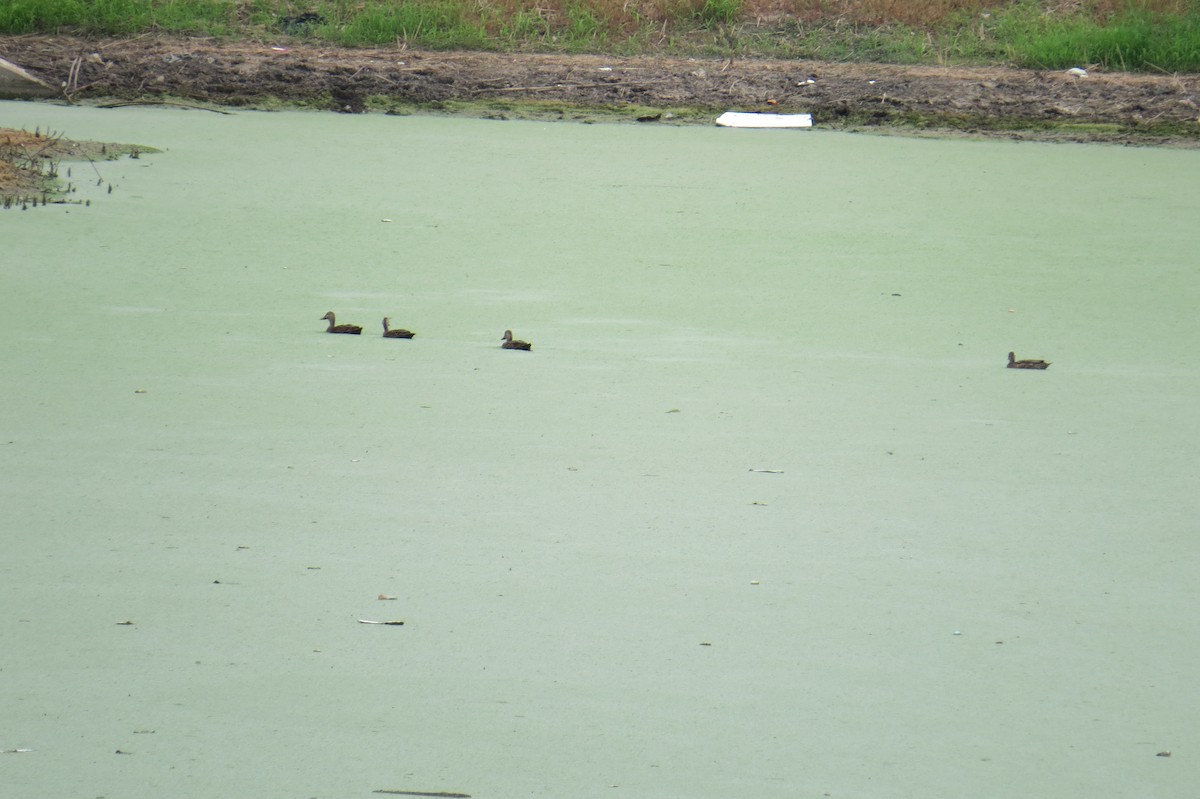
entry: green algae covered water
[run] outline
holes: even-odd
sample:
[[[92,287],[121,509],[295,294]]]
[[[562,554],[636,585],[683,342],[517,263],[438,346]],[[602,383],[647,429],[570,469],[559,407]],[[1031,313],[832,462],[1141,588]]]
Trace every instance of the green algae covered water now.
[[[863,137],[814,131],[765,131],[137,109],[97,110],[2,102],[0,124],[159,147],[164,153],[98,164],[79,190],[92,204],[0,213],[6,331],[0,353],[0,750],[0,781],[12,796],[367,797],[378,789],[493,797],[1190,797],[1200,779],[1195,662],[1200,648],[1196,468],[1200,432],[1196,249],[1200,155],[1188,151]],[[1045,373],[1004,369],[1008,351],[1054,362]],[[366,328],[362,336],[325,336],[325,311]],[[417,332],[412,342],[382,339],[381,317]],[[498,348],[506,328],[534,344],[529,354]]]

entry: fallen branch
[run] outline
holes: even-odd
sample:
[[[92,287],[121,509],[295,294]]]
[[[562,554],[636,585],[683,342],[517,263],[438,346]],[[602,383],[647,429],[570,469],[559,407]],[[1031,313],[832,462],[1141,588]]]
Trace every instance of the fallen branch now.
[[[618,86],[634,89],[647,85],[669,82],[664,78],[663,80],[647,80],[639,81],[635,84],[626,84],[615,81],[610,81],[580,84],[557,84],[550,86],[537,86],[493,87],[483,87],[473,90],[475,94],[487,92],[508,92],[527,91],[534,92],[545,91],[585,89]]]
[[[234,115],[235,112],[188,103],[168,100],[131,100],[129,101],[117,101],[98,105],[99,108],[114,108],[127,106],[148,105],[163,105],[179,107],[197,110],[210,111],[216,113],[228,115]]]

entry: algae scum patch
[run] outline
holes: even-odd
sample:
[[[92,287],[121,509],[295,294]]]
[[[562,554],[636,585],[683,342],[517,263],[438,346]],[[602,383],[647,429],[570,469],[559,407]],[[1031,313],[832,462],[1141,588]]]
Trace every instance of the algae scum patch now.
[[[143,153],[160,152],[154,148],[141,145],[72,140],[55,131],[36,129],[32,132],[18,129],[0,128],[0,207],[10,209],[57,203],[87,204],[91,201],[74,200],[69,196],[76,191],[76,180],[85,181],[95,178],[99,187],[106,181],[96,165],[99,161],[112,161],[124,156],[137,159]],[[62,162],[90,162],[93,170],[74,176],[70,167],[62,168]],[[110,183],[107,191],[113,191]]]

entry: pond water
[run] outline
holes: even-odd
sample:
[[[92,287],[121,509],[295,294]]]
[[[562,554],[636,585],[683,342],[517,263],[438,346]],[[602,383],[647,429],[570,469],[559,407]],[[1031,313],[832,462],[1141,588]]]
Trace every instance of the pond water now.
[[[159,147],[164,153],[70,168],[90,205],[0,212],[7,331],[1,353],[0,750],[0,778],[14,797],[164,796],[355,797],[381,790],[467,793],[474,797],[1190,797],[1200,780],[1196,451],[1200,441],[1196,250],[1200,153],[1184,151],[857,136],[819,131],[770,131],[131,108],[106,110],[0,102],[0,124]],[[1054,362],[1045,373],[1004,369],[1008,351]],[[365,326],[362,337],[325,335],[321,315]],[[382,316],[418,333],[411,342],[380,338]],[[534,343],[528,354],[498,348],[505,328]]]

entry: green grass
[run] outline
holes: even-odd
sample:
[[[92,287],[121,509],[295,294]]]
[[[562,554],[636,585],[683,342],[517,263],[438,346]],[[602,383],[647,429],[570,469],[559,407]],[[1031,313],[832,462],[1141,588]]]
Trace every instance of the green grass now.
[[[372,6],[355,15],[343,26],[324,26],[319,32],[339,44],[351,46],[401,44],[440,49],[467,49],[487,47],[486,30],[465,17],[462,5],[448,0],[431,0],[427,2],[409,2]]]
[[[1084,0],[1084,4],[1068,5],[1052,0],[868,0],[442,0],[56,0],[3,0],[0,4],[0,33],[72,33],[97,36],[126,36],[151,31],[253,40],[307,38],[342,46],[386,46],[399,44],[417,48],[780,57],[863,62],[985,64],[994,62],[1049,69],[1094,65],[1114,70],[1200,71],[1200,0],[1107,0]],[[285,33],[281,18],[311,11],[320,14],[325,22]]]
[[[1002,42],[1011,61],[1020,66],[1039,68],[1058,68],[1096,65],[1112,70],[1135,71],[1173,71],[1192,72],[1200,70],[1200,13],[1155,15],[1133,6],[1103,21],[1085,17],[1061,19],[1035,14],[1031,3],[1001,18],[996,27],[997,38]]]

